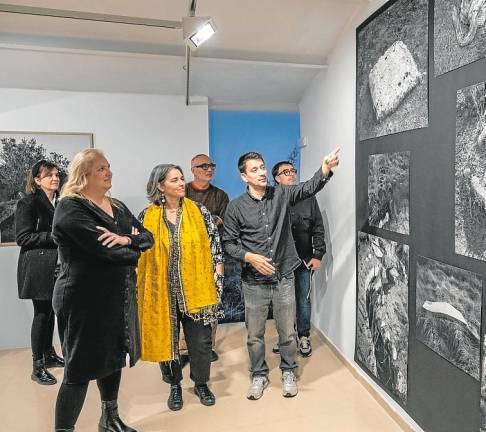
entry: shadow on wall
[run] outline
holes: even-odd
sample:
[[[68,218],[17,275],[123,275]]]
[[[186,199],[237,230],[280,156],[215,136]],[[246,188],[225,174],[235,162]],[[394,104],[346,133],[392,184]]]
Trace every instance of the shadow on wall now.
[[[346,220],[341,222],[339,232],[335,233],[331,235],[329,223],[329,219],[325,210],[321,212],[325,231],[326,253],[323,258],[323,266],[314,274],[314,287],[315,291],[313,301],[313,322],[327,337],[330,330],[336,330],[332,336],[333,342],[340,346],[342,337],[346,337],[342,328],[342,318],[339,311],[335,306],[339,306],[337,303],[341,304],[346,293],[345,289],[348,287],[355,274],[351,271],[351,267],[345,264],[349,262],[353,263],[355,258],[355,249],[352,247],[347,250],[334,251],[331,237],[335,238],[344,238],[348,235],[343,231],[348,229],[353,223],[353,216],[351,213]],[[325,300],[329,286],[332,281],[336,287],[336,292],[335,299],[327,298],[334,303],[334,307],[325,307]],[[339,260],[341,263],[341,267],[335,269],[335,253],[340,254],[346,254],[343,260]]]

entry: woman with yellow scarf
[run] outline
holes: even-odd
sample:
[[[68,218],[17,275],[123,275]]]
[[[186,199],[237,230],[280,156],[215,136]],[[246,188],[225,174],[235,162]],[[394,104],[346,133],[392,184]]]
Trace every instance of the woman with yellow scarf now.
[[[208,387],[210,371],[212,341],[211,336],[211,326],[222,314],[220,305],[223,283],[223,255],[217,227],[213,224],[209,210],[185,197],[185,182],[182,170],[178,165],[162,164],[152,170],[147,186],[147,195],[151,204],[140,215],[143,226],[154,235],[154,247],[141,255],[138,267],[138,299],[142,346],[141,359],[148,361],[159,362],[164,381],[171,385],[167,404],[171,410],[180,410],[183,405],[181,383],[182,369],[179,357],[179,330],[182,323],[190,360],[190,375],[195,384],[194,391],[204,406],[215,405],[215,397]]]

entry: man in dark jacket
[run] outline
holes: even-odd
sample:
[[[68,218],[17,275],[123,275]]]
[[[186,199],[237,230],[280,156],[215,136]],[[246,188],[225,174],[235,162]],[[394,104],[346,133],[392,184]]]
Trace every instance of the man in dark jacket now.
[[[312,272],[320,267],[322,258],[326,252],[325,233],[321,214],[316,197],[312,197],[294,204],[290,209],[292,233],[298,255],[302,262],[300,266],[294,271],[295,281],[296,313],[296,318],[299,352],[304,357],[308,357],[313,353],[310,338],[311,302],[310,297]],[[297,171],[291,161],[280,161],[272,168],[272,175],[276,184],[287,185],[295,185],[297,181]],[[278,344],[272,350],[278,353]]]
[[[186,197],[205,206],[211,214],[213,221],[218,228],[220,236],[222,236],[223,230],[223,219],[229,200],[228,195],[221,189],[211,184],[215,171],[216,165],[206,154],[198,154],[191,159],[191,170],[193,174],[193,181],[186,184]],[[218,355],[215,350],[217,323],[214,323],[212,330],[212,339],[213,347],[211,359],[213,361],[218,360]],[[183,364],[187,362],[187,357],[183,357]]]

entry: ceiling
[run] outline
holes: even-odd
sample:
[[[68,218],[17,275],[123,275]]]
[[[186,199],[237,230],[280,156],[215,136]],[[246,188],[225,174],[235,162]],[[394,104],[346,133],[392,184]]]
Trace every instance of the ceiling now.
[[[195,52],[191,67],[191,94],[208,96],[212,105],[295,107],[307,86],[317,73],[326,67],[326,59],[343,30],[368,0],[198,0],[195,15],[213,17],[219,30],[205,45]],[[2,67],[0,71],[0,87],[43,88],[67,90],[185,94],[184,47],[180,30],[13,14],[0,13],[0,44]],[[187,15],[188,0],[97,0],[34,0],[28,1],[6,0],[10,4],[170,20],[178,20]]]

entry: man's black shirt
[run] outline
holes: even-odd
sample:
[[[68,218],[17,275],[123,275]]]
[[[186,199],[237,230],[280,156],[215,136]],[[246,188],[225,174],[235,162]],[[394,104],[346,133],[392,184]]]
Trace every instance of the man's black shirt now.
[[[289,212],[289,206],[314,195],[323,188],[332,175],[325,177],[320,168],[311,179],[298,185],[288,186],[280,185],[267,187],[264,197],[260,200],[251,196],[248,191],[229,203],[225,215],[225,227],[223,237],[224,250],[231,256],[244,262],[244,257],[247,252],[255,253],[272,259],[271,263],[276,269],[276,273],[271,276],[262,275],[249,264],[243,264],[242,277],[245,282],[252,284],[271,284],[292,273],[301,263],[294,244],[291,229],[291,222]]]

